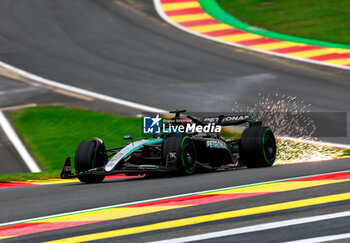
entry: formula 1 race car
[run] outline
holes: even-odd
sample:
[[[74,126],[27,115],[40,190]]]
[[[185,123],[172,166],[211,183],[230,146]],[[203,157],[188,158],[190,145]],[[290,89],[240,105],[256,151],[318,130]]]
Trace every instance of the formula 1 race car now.
[[[90,183],[102,182],[105,176],[116,174],[137,175],[141,174],[152,175],[163,173],[173,173],[185,175],[193,174],[197,170],[206,170],[213,171],[234,168],[238,166],[247,166],[248,168],[273,166],[276,156],[276,141],[272,130],[267,127],[263,127],[261,122],[246,114],[227,116],[222,115],[211,117],[196,118],[188,115],[180,115],[186,110],[171,112],[175,113],[175,117],[170,119],[167,127],[173,128],[180,125],[186,125],[193,128],[198,125],[205,129],[181,132],[169,129],[165,132],[154,134],[152,138],[134,140],[133,136],[125,136],[124,140],[131,140],[124,146],[106,149],[103,141],[99,138],[89,141],[82,141],[76,149],[75,158],[75,174],[72,173],[70,158],[66,159],[61,175],[62,179],[77,177],[81,182]],[[209,126],[233,126],[247,124],[240,138],[226,139],[219,134],[212,131]],[[205,126],[209,127],[206,132]]]

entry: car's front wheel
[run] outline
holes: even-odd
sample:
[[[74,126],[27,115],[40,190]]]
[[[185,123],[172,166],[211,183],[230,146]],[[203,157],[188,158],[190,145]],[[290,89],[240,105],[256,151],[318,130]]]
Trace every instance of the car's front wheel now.
[[[90,169],[100,166],[101,161],[96,161],[96,154],[98,154],[102,151],[97,151],[97,149],[104,149],[99,146],[97,146],[97,142],[95,141],[82,141],[77,148],[75,155],[75,169],[77,174],[86,172]],[[87,183],[95,183],[102,182],[105,176],[101,175],[78,175],[78,179],[82,182]]]

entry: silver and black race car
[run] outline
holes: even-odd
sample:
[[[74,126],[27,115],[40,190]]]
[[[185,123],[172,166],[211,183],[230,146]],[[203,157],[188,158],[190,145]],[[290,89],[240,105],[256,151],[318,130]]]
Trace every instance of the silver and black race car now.
[[[124,146],[106,149],[103,140],[98,138],[80,143],[75,152],[75,174],[72,173],[70,158],[66,159],[61,175],[62,179],[77,177],[81,182],[90,183],[102,182],[105,176],[116,174],[136,175],[143,174],[150,176],[166,173],[189,175],[199,171],[213,171],[236,168],[238,166],[245,166],[249,168],[273,166],[276,156],[276,142],[273,132],[270,128],[262,126],[262,122],[256,121],[249,115],[234,115],[196,118],[192,116],[180,114],[186,110],[171,112],[175,113],[175,117],[171,118],[166,126],[171,128],[181,125],[190,127],[199,126],[219,126],[223,127],[247,124],[240,138],[230,139],[225,139],[218,133],[212,132],[213,128],[207,132],[203,130],[191,132],[180,132],[169,129],[165,132],[154,134],[152,138],[145,138],[135,139],[131,135],[123,138],[130,141]]]

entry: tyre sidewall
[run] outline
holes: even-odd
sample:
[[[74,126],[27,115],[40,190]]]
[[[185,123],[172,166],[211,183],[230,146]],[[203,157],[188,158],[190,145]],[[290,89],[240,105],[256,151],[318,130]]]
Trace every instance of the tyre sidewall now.
[[[250,168],[261,167],[268,167],[273,165],[276,155],[276,147],[275,138],[270,128],[257,126],[248,128],[243,132],[241,140],[240,149],[240,158],[246,166]],[[267,139],[271,139],[270,141],[274,143],[274,155],[268,156],[266,149],[265,143]]]
[[[76,173],[83,173],[91,169],[96,167],[94,159],[96,154],[96,141],[84,141],[79,144],[79,145],[76,151],[75,156],[75,167]],[[95,183],[103,181],[103,180],[105,176],[101,175],[78,175],[78,179],[82,182],[89,183]]]
[[[189,175],[194,173],[196,168],[196,153],[195,148],[192,141],[189,136],[187,136],[184,134],[170,134],[165,137],[163,144],[162,155],[162,159],[166,164],[167,157],[170,152],[176,152],[176,170],[178,174],[185,175]],[[186,161],[184,157],[184,147],[186,150],[189,149],[192,151],[194,164],[190,167],[187,166],[185,161]],[[172,166],[169,164],[167,164],[167,166]]]

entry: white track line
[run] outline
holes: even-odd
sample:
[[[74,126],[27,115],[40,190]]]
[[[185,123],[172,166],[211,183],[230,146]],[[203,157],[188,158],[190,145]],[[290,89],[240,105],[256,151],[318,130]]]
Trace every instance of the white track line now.
[[[286,243],[313,243],[328,242],[337,240],[346,239],[350,238],[350,233],[345,233],[343,234],[331,235],[320,237],[311,238],[307,239],[293,241],[285,242]]]
[[[25,163],[31,172],[41,172],[41,170],[38,166],[21,141],[8,121],[2,111],[0,111],[0,125],[3,129],[5,133],[14,146]]]
[[[308,217],[290,220],[280,221],[269,223],[255,225],[233,229],[214,232],[211,233],[201,234],[185,237],[176,238],[165,240],[152,242],[155,243],[169,243],[188,242],[204,240],[236,235],[241,234],[256,232],[267,230],[297,225],[302,224],[315,222],[350,216],[350,211],[346,211],[344,212],[336,213],[316,216]]]
[[[160,17],[166,22],[181,30],[189,33],[196,36],[209,40],[236,47],[245,49],[262,53],[281,57],[294,60],[311,63],[319,65],[327,66],[348,70],[350,70],[350,67],[339,65],[322,62],[317,61],[308,59],[295,57],[269,51],[267,51],[250,47],[222,40],[217,39],[213,37],[208,36],[191,30],[175,22],[168,17],[163,10],[161,6],[161,0],[153,0],[156,10]]]
[[[214,192],[220,190],[227,190],[237,188],[252,186],[269,183],[280,182],[298,179],[324,175],[336,173],[349,172],[349,170],[343,170],[345,171],[330,172],[318,174],[309,175],[305,176],[295,177],[283,179],[268,181],[264,181],[256,183],[241,185],[230,187],[220,188],[209,190],[195,192],[175,195],[145,200],[132,202],[113,205],[95,208],[88,209],[69,212],[58,214],[46,216],[27,219],[3,223],[0,223],[0,227],[10,225],[28,222],[30,221],[46,219],[50,218],[63,216],[75,214],[80,213],[89,212],[104,209],[127,206],[132,205],[144,203],[169,199],[182,197],[200,194]]]
[[[28,72],[15,67],[0,61],[0,66],[6,69],[14,72],[33,81],[46,85],[79,94],[87,96],[117,104],[128,107],[147,112],[160,113],[168,113],[164,110],[153,107],[140,104],[116,98],[98,93],[79,88],[54,81],[50,80],[44,78]]]

